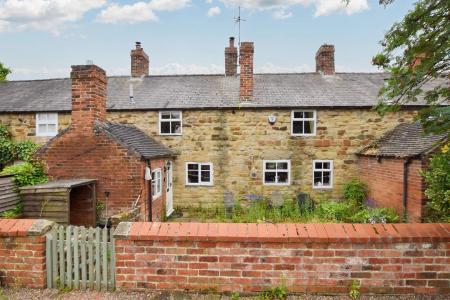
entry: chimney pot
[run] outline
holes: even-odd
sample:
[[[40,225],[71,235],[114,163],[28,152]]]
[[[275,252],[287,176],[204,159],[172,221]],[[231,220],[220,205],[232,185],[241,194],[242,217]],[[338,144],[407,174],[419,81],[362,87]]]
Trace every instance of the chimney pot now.
[[[236,76],[237,74],[237,67],[238,51],[236,47],[234,46],[234,42],[235,38],[230,36],[229,41],[229,47],[225,47],[225,75],[228,76]]]
[[[141,42],[136,42],[136,48],[132,50],[130,55],[131,57],[131,76],[134,77],[148,76],[149,74],[149,59],[148,55],[144,52],[144,50],[141,45]]]
[[[324,74],[325,75],[334,75],[335,73],[335,60],[334,55],[335,49],[334,45],[325,44],[320,47],[316,53],[315,59],[316,61],[316,72],[319,72]]]
[[[247,101],[252,100],[253,96],[253,89],[254,85],[253,76],[254,78],[253,69],[254,46],[253,42],[242,42],[240,46],[240,101]]]

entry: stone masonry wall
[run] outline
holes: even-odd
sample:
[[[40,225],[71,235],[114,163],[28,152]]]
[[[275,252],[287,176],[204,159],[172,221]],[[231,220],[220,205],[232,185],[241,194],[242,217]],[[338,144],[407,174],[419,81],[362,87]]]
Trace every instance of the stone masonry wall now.
[[[121,223],[116,231],[116,281],[118,290],[142,289],[232,292],[257,292],[284,284],[289,292],[339,294],[348,294],[352,282],[356,281],[361,286],[360,293],[389,294],[413,294],[450,295],[450,224],[444,224],[250,224],[184,223]]]
[[[0,113],[0,124],[6,125],[10,131],[13,139],[17,141],[30,140],[38,144],[43,144],[48,141],[52,137],[36,137],[36,113]],[[70,113],[58,113],[58,131],[61,131],[69,126],[71,122],[71,118]]]
[[[268,195],[275,190],[279,190],[290,198],[300,191],[308,192],[317,199],[329,197],[336,198],[340,197],[342,184],[347,180],[357,175],[357,169],[355,152],[401,122],[412,121],[415,110],[402,111],[381,117],[375,112],[365,109],[317,109],[317,135],[310,137],[291,137],[291,109],[254,109],[242,108],[234,110],[183,110],[183,136],[158,136],[158,111],[109,111],[106,117],[111,121],[133,124],[171,148],[179,154],[174,163],[174,206],[215,205],[222,203],[224,191],[228,189],[234,192],[236,198],[249,194]],[[266,186],[262,184],[262,163],[263,159],[291,159],[291,186]],[[187,161],[202,162],[212,162],[214,166],[214,186],[185,186],[185,165]],[[330,159],[334,161],[334,188],[327,190],[312,190],[312,159]],[[12,131],[15,139],[22,139],[34,134],[33,118],[34,114],[22,114],[19,121],[17,115],[6,116],[2,114],[0,120],[12,124]],[[60,129],[69,124],[64,120],[70,120],[70,114],[59,114]],[[277,122],[271,126],[266,119],[271,115],[277,116]],[[250,175],[253,169],[258,176],[253,179]]]
[[[45,288],[46,284],[45,244],[46,240],[45,234],[51,229],[53,222],[42,220],[14,220],[0,219],[0,286],[15,287],[40,288]]]
[[[273,191],[279,190],[287,197],[293,197],[299,191],[307,192],[317,199],[331,197],[340,198],[342,185],[345,181],[358,175],[355,152],[399,123],[413,120],[414,111],[403,111],[396,114],[388,114],[383,118],[373,111],[354,109],[317,110],[317,136],[307,137],[291,137],[291,109],[281,110],[268,109],[262,110],[238,109],[236,110],[223,110],[183,111],[183,136],[158,136],[158,112],[109,112],[108,117],[111,121],[134,124],[178,153],[174,167],[174,206],[215,205],[222,203],[225,190],[231,190],[237,198],[250,194],[269,196]],[[291,186],[268,186],[262,184],[262,173],[263,161],[269,159],[291,159]],[[214,166],[214,186],[185,186],[185,164],[190,161],[195,162],[212,162]],[[312,189],[312,163],[313,159],[329,159],[334,161],[334,189]],[[267,120],[268,115],[277,115],[277,123],[271,126]],[[252,170],[256,171],[257,178],[250,177]]]

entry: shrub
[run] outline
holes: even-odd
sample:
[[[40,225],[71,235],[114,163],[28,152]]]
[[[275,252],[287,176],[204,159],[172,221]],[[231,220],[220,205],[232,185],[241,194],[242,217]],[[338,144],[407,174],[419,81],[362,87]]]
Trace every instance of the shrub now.
[[[44,183],[48,181],[48,179],[45,173],[44,168],[40,163],[34,162],[33,163],[29,162],[25,162],[20,164],[9,166],[3,169],[0,173],[0,175],[14,175],[14,181],[17,186],[24,186],[37,184]]]
[[[14,158],[23,161],[30,161],[33,155],[36,151],[38,147],[36,144],[30,141],[21,141],[23,142],[19,142],[14,145]]]
[[[428,199],[425,220],[435,222],[441,221],[450,222],[450,147],[450,143],[448,143],[443,148],[442,146],[441,151],[434,154],[430,161],[429,170],[424,172],[423,176],[427,185],[425,193]]]
[[[350,217],[350,221],[354,223],[394,223],[398,222],[400,218],[394,209],[390,208],[375,208],[365,207],[360,210]]]
[[[367,189],[364,183],[355,178],[354,178],[344,184],[343,189],[343,195],[344,199],[351,201],[356,201],[358,205],[362,205],[364,201],[366,198],[366,191]]]
[[[18,143],[13,142],[6,126],[0,124],[0,165],[4,166],[16,160],[29,161],[31,160],[32,156],[36,151],[38,147],[34,142],[28,141],[16,142]]]

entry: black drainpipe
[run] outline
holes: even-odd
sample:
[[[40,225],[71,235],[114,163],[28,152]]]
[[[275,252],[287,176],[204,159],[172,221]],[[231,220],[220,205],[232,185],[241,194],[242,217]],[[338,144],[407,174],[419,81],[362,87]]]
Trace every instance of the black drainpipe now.
[[[407,209],[408,195],[408,175],[409,165],[411,161],[411,158],[407,158],[404,160],[403,169],[403,220],[404,222],[408,222],[408,213]]]
[[[152,222],[152,197],[151,184],[151,180],[144,180],[147,182],[148,188],[148,193],[147,198],[149,210],[148,221],[151,222]],[[147,161],[147,165],[149,169],[150,167],[150,175],[151,173],[150,161]]]

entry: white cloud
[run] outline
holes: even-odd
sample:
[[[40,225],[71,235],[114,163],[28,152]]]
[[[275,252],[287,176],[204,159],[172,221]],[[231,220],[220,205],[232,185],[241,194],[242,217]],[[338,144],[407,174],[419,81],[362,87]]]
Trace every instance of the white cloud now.
[[[209,17],[213,17],[211,16],[217,15],[221,13],[221,11],[220,7],[216,6],[212,7],[208,10],[207,15]]]
[[[280,8],[282,9],[275,10],[273,14],[273,18],[276,19],[281,20],[286,19],[292,17],[292,12],[288,11],[284,10],[286,9]]]
[[[347,5],[340,0],[339,1],[335,0],[332,1],[328,0],[317,0],[315,6],[316,10],[315,12],[315,16],[322,16],[329,15],[334,13],[344,11],[347,15],[351,15],[358,12],[366,10],[369,8],[367,0],[351,0],[349,4]]]
[[[131,5],[126,5],[120,6],[116,4],[112,4],[105,9],[101,11],[97,18],[98,21],[104,23],[133,23],[147,21],[157,21],[158,19],[153,10],[149,8],[148,3],[138,2]]]
[[[315,10],[314,16],[323,16],[335,13],[343,12],[349,15],[363,11],[369,8],[367,0],[353,0],[347,5],[341,0],[220,0],[227,6],[231,6],[233,7],[240,6],[244,8],[252,10],[273,11],[273,17],[277,19],[285,19],[291,17],[293,13],[288,10],[295,6],[313,6]]]
[[[97,21],[104,23],[135,23],[147,21],[157,21],[158,18],[154,11],[172,11],[182,9],[188,6],[191,0],[153,0],[149,2],[142,2],[142,1],[131,4],[124,5],[112,4],[100,12],[100,13],[97,17]]]
[[[70,67],[66,68],[50,68],[46,67],[36,68],[18,67],[16,68],[11,68],[12,72],[10,76],[8,76],[8,80],[15,80],[36,79],[59,78],[65,78],[69,77],[70,73]]]
[[[20,31],[32,29],[32,30],[49,31],[55,34],[59,34],[59,30],[64,27],[66,23],[75,22],[82,18],[84,14],[91,10],[99,8],[105,4],[107,0],[4,0],[0,0],[0,32],[5,31]]]

